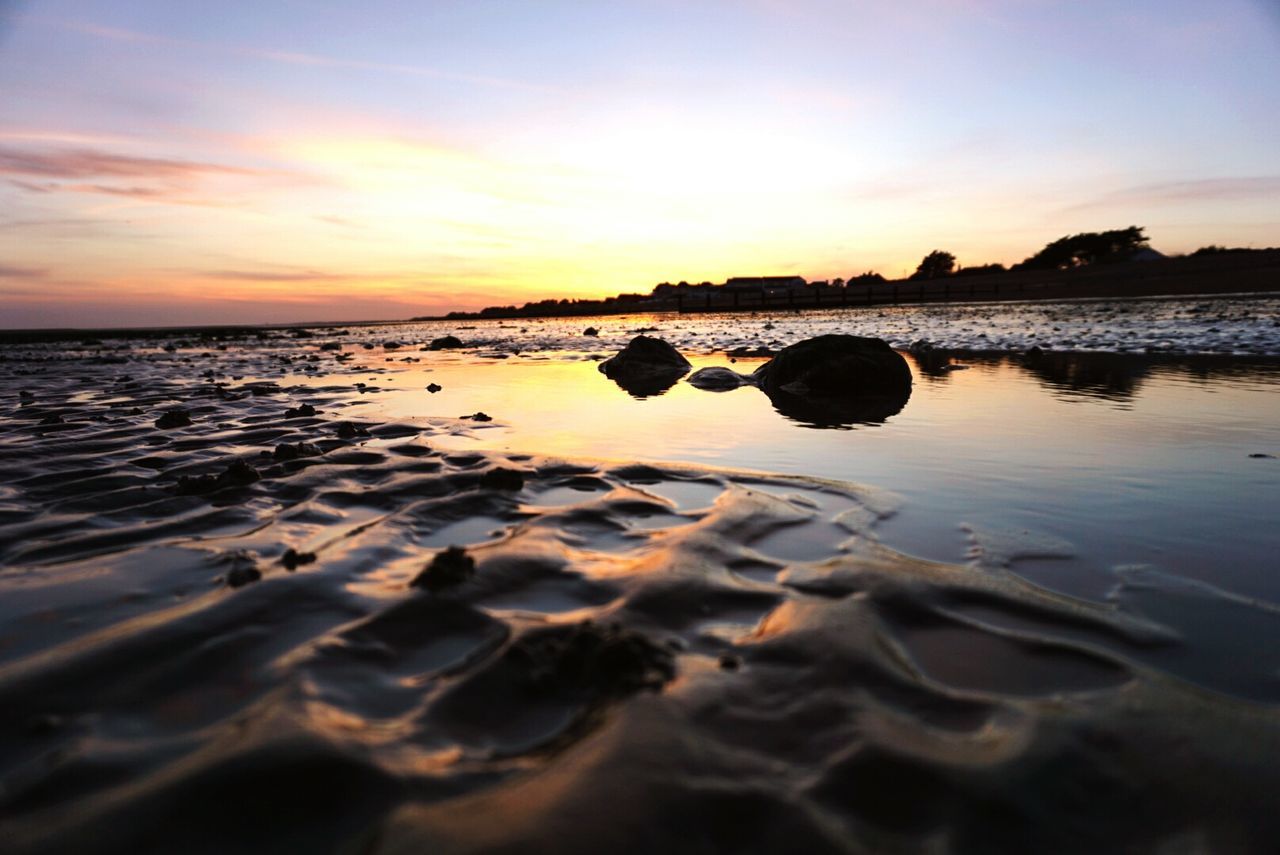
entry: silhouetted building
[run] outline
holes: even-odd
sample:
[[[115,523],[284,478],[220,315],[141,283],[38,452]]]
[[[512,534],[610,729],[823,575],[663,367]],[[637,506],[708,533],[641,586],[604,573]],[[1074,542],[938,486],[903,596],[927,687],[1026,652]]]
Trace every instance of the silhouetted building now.
[[[775,293],[803,289],[806,285],[806,280],[799,276],[765,276],[763,277],[736,277],[728,279],[723,287],[730,290],[757,290],[762,289],[767,293]]]

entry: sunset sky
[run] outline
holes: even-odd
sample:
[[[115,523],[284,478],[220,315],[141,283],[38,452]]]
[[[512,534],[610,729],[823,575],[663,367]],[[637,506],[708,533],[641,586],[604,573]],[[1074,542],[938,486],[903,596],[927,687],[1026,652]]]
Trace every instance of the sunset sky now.
[[[1017,261],[1066,232],[1142,225],[1162,252],[1186,252],[1206,244],[1280,246],[1280,4],[1272,0],[888,0],[741,0],[430,2],[290,0],[230,3],[149,0],[0,2],[0,327],[245,323],[393,318],[538,299],[648,291],[661,280],[722,281],[730,275],[793,274],[818,279],[876,270],[899,277],[934,247],[953,251],[962,264]]]

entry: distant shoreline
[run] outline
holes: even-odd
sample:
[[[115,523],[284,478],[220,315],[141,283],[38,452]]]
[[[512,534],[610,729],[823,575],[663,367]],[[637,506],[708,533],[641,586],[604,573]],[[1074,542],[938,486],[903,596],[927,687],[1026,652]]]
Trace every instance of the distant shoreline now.
[[[727,295],[719,294],[708,305],[703,296],[689,297],[683,308],[684,313],[726,312],[779,312],[904,305],[1163,299],[1232,298],[1245,299],[1280,294],[1280,250],[1263,250],[1195,258],[1175,258],[1067,271],[1008,272],[966,277],[949,277],[924,281],[900,280],[842,289],[842,294],[815,291],[819,299],[770,298],[769,302],[731,304]],[[605,311],[598,305],[559,312],[496,314],[466,313],[398,319],[248,324],[181,325],[170,327],[60,328],[0,330],[0,345],[120,338],[167,339],[180,335],[204,340],[277,331],[289,332],[423,322],[608,317],[632,314],[676,314],[682,310],[676,299],[629,304]]]
[[[735,290],[719,286],[691,286],[678,291],[676,296],[582,301],[558,306],[547,301],[518,308],[492,307],[476,312],[454,312],[444,316],[420,316],[413,321],[444,321],[557,317],[583,317],[670,312],[797,311],[848,307],[930,303],[995,302],[1034,300],[1170,298],[1280,292],[1280,250],[1243,250],[1217,254],[1093,266],[1063,271],[1006,271],[976,275],[953,275],[931,279],[905,279],[832,287],[805,287],[780,293],[780,289]]]

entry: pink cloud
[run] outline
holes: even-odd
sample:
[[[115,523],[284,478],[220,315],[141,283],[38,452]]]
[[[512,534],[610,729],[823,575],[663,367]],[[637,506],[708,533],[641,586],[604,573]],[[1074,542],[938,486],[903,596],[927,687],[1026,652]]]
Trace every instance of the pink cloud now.
[[[58,151],[10,146],[0,146],[0,174],[35,176],[65,180],[105,177],[114,178],[187,178],[203,175],[263,175],[266,171],[222,164],[187,160],[123,155],[87,148],[67,149]]]

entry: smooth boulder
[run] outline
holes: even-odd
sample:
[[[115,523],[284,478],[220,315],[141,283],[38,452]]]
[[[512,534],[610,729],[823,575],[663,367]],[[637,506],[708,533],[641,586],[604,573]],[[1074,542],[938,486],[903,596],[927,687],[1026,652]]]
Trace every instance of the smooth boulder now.
[[[904,358],[881,339],[839,334],[828,334],[805,340],[784,348],[771,360],[753,373],[766,393],[780,392],[808,397],[843,397],[869,395],[909,395],[912,383],[911,372]]]
[[[639,334],[618,354],[600,363],[599,370],[632,395],[639,397],[661,394],[673,385],[692,368],[692,364],[665,340]]]
[[[690,375],[686,381],[697,388],[709,391],[728,391],[744,385],[750,385],[754,383],[753,376],[740,374],[728,368],[716,366],[702,368]]]
[[[881,422],[900,411],[910,396],[912,385],[911,372],[904,358],[881,339],[837,334],[829,334],[805,340],[782,349],[773,359],[756,370],[753,376],[779,412],[793,419],[815,426],[840,426],[861,422]]]

